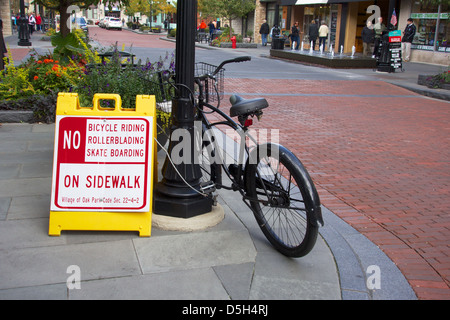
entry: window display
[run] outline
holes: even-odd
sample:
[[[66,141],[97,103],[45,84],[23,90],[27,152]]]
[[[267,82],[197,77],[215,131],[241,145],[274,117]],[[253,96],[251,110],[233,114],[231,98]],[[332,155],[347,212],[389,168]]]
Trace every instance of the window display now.
[[[416,1],[413,6],[411,17],[416,25],[417,31],[412,44],[412,48],[426,50],[435,50],[435,40],[436,42],[436,51],[450,52],[450,33],[449,4],[441,4],[439,19],[438,18],[438,5],[423,3]],[[438,29],[436,27],[438,23]]]

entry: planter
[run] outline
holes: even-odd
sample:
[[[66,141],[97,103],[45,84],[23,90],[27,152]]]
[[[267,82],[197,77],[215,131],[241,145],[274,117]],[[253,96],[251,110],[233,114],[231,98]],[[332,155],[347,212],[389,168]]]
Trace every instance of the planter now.
[[[418,82],[416,82],[420,85],[424,85],[427,86],[428,82],[427,84],[427,79],[428,79],[432,77],[434,76],[432,75],[427,75],[419,74],[418,77]]]
[[[446,83],[442,83],[441,80],[437,79],[436,78],[437,75],[420,75],[419,73],[418,78],[418,82],[417,82],[419,85],[423,85],[433,89],[438,89],[440,88],[446,90],[450,90],[450,84]]]
[[[32,122],[34,116],[33,111],[21,110],[0,110],[0,123],[27,123]]]
[[[450,84],[446,83],[447,84],[442,84],[442,89],[449,90],[450,90]]]
[[[239,48],[257,48],[257,44],[255,43],[236,43],[236,47]],[[232,48],[232,43],[230,42],[221,42],[220,45],[221,48]]]
[[[37,122],[52,123],[55,121],[56,107],[56,103],[57,99],[56,94],[51,94],[47,95],[35,95],[16,100],[6,100],[0,101],[0,123],[33,123]]]

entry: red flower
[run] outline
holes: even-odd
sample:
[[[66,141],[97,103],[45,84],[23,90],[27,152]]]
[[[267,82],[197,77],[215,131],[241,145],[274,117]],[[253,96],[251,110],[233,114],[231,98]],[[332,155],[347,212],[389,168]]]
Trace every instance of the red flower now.
[[[39,77],[38,76],[34,76],[34,80],[38,80]]]

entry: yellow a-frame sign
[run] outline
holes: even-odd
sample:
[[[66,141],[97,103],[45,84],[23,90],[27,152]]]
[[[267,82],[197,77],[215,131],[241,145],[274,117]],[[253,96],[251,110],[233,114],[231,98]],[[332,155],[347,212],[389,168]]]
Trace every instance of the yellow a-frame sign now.
[[[156,134],[156,106],[154,96],[140,95],[136,96],[136,109],[122,108],[121,97],[116,94],[95,94],[92,108],[81,108],[77,93],[59,93],[57,103],[53,171],[49,229],[49,235],[59,236],[62,230],[91,230],[138,231],[140,236],[151,236],[151,224],[153,181],[156,171],[156,145],[154,141]],[[101,107],[107,101],[111,106],[113,100],[114,108]]]

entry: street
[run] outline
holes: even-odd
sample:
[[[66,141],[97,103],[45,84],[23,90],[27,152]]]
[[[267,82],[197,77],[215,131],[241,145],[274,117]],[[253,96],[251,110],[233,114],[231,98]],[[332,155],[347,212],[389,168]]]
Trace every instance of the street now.
[[[450,299],[449,245],[450,179],[449,161],[450,157],[450,114],[448,102],[425,97],[382,81],[377,81],[360,71],[355,73],[344,70],[332,70],[271,59],[253,54],[251,62],[225,66],[225,94],[236,93],[246,98],[262,96],[268,100],[269,106],[262,119],[254,128],[280,129],[280,143],[293,150],[310,172],[319,191],[323,205],[351,225],[381,248],[402,271],[420,299]],[[175,44],[162,40],[156,35],[138,35],[127,31],[113,32],[97,28],[90,34],[102,45],[107,46],[117,41],[119,48],[122,44],[141,58],[174,51]],[[234,52],[230,50],[211,50],[196,48],[196,60],[216,65],[231,56],[252,55],[251,49]],[[226,96],[221,107],[230,108]]]
[[[406,65],[405,72],[391,75],[377,74],[372,70],[329,69],[270,58],[270,46],[256,49],[218,49],[196,48],[196,60],[216,65],[226,59],[244,55],[253,56],[250,62],[229,65],[225,67],[225,97],[220,106],[224,110],[231,108],[228,99],[231,94],[238,94],[245,98],[265,97],[269,103],[260,122],[254,121],[253,128],[279,129],[280,143],[293,151],[306,167],[315,183],[323,206],[339,217],[379,247],[401,271],[419,299],[450,300],[450,138],[450,105],[448,101],[429,98],[389,83],[391,81],[416,81],[409,79],[408,68],[439,68],[417,64]],[[89,36],[98,44],[104,47],[117,46],[135,54],[137,59],[155,61],[175,51],[175,42],[159,39],[165,35],[151,34],[147,35],[134,33],[128,30],[114,31],[91,26]]]

